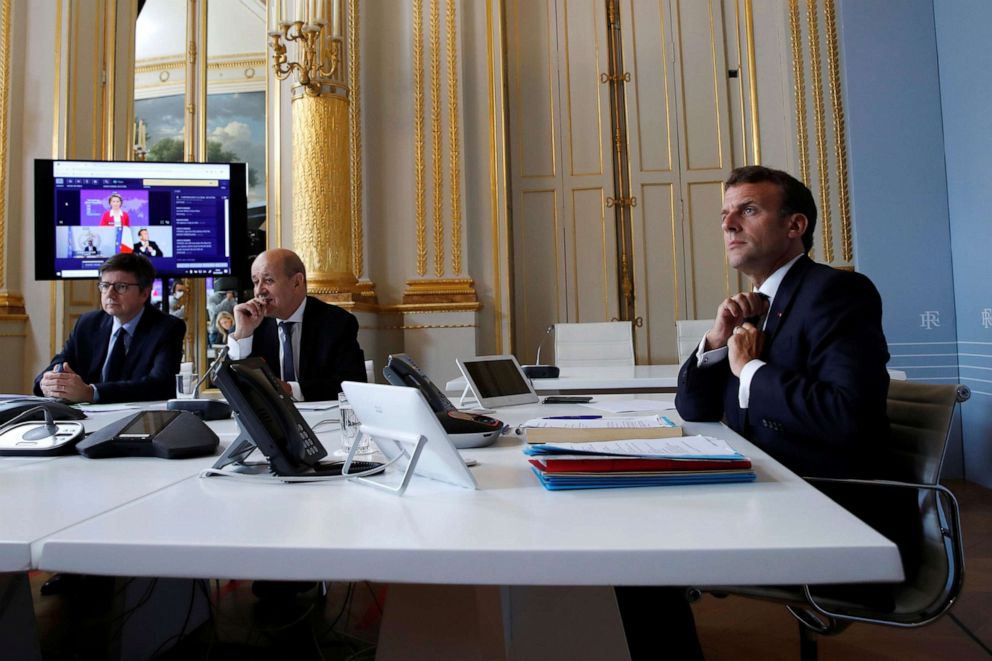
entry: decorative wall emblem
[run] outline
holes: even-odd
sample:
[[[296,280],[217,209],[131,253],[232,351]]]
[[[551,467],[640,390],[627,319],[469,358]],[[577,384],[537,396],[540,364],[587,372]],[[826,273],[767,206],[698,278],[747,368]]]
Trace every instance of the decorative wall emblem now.
[[[940,327],[940,311],[927,310],[920,314],[921,320],[921,327],[928,331]]]

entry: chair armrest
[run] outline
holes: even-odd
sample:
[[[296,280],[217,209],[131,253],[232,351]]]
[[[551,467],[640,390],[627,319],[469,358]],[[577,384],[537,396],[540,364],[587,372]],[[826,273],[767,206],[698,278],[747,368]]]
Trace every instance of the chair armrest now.
[[[845,478],[829,478],[805,477],[810,483],[836,484],[922,490],[936,492],[939,501],[941,496],[946,496],[947,514],[938,505],[937,510],[941,525],[941,534],[950,541],[950,547],[946,552],[953,582],[949,581],[949,591],[952,595],[940,609],[922,620],[911,623],[857,616],[831,611],[815,600],[808,585],[803,585],[803,591],[810,606],[821,616],[837,620],[859,622],[909,628],[925,625],[935,620],[951,607],[963,581],[964,562],[958,501],[952,492],[942,485],[920,484],[900,481]]]

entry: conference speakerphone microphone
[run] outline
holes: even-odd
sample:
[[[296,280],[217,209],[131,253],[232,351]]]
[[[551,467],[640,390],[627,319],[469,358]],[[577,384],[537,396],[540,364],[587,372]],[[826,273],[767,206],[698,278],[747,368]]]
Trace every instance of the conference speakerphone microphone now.
[[[537,349],[535,364],[522,366],[522,371],[525,376],[530,379],[546,379],[559,378],[560,374],[560,368],[553,365],[545,365],[541,364],[541,350],[544,342],[547,338],[554,330],[555,326],[552,323],[547,329],[545,334],[542,338]]]
[[[214,454],[219,444],[218,436],[203,421],[191,413],[183,411],[144,411],[114,422],[95,432],[78,444],[77,449],[81,454],[92,459],[127,456],[156,457],[168,459],[179,459]]]
[[[38,406],[38,410],[43,411],[45,422],[26,422],[7,426],[0,434],[0,456],[47,456],[71,453],[80,439],[82,439],[85,431],[82,423],[71,421],[55,421],[49,409]],[[27,417],[36,412],[35,407],[24,411],[19,417]]]

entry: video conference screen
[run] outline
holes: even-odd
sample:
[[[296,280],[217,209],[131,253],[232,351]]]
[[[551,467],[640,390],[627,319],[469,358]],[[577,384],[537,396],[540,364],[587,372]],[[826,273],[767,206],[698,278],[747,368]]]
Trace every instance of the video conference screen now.
[[[237,267],[244,262],[247,233],[246,169],[243,163],[189,163],[42,160],[35,161],[35,194],[36,280],[97,278],[100,265],[108,258],[120,252],[135,252],[149,257],[160,276],[177,278],[207,276],[236,275]]]

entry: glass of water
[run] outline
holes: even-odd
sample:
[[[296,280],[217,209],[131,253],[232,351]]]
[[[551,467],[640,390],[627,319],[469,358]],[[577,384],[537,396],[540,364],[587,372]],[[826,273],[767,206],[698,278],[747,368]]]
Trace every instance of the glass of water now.
[[[346,395],[344,392],[338,394],[340,421],[341,449],[343,456],[350,452],[353,444],[358,443],[358,447],[355,452],[355,457],[374,453],[374,449],[370,438],[360,432],[359,428],[361,423]]]

